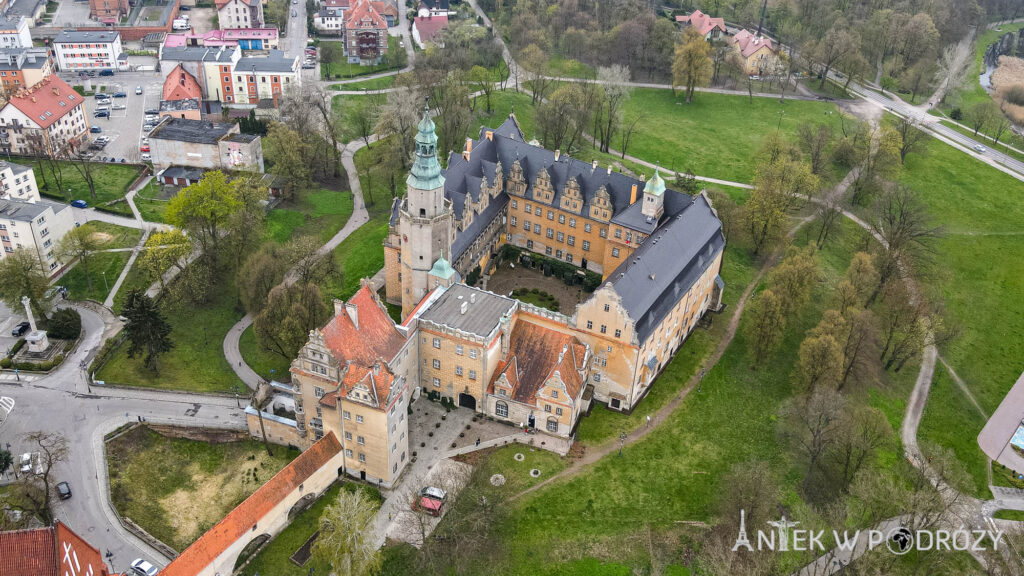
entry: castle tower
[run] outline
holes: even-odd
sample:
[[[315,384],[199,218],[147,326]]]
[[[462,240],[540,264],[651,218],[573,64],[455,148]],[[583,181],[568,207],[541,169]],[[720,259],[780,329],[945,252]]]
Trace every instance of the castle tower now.
[[[429,107],[425,106],[424,115],[418,126],[418,131],[415,141],[416,157],[407,180],[407,193],[399,214],[399,227],[401,240],[402,318],[408,316],[427,293],[435,288],[438,279],[431,276],[430,271],[438,260],[447,258],[445,266],[451,256],[451,244],[454,238],[454,215],[450,201],[444,197],[444,178],[437,158],[435,126],[429,114]]]
[[[658,168],[653,177],[646,184],[644,190],[644,198],[641,210],[643,215],[656,220],[660,219],[664,212],[664,201],[665,183],[660,174]]]

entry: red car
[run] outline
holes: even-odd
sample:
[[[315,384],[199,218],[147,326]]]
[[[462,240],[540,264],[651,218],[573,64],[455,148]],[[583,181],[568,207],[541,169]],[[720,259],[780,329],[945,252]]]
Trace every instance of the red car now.
[[[443,502],[427,496],[420,496],[415,499],[412,504],[412,509],[418,512],[422,512],[435,517],[440,517],[442,513]]]
[[[140,147],[140,151],[143,152],[150,152],[151,150],[149,145],[143,145]]]

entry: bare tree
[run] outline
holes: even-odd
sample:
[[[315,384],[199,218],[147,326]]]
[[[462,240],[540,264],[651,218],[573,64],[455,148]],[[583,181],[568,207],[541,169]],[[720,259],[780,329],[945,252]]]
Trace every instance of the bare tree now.
[[[824,123],[814,124],[806,121],[797,127],[797,135],[800,146],[803,151],[810,158],[811,169],[814,174],[821,174],[824,169],[827,158],[827,151],[832,139],[832,132],[830,127]]]
[[[597,127],[595,134],[598,138],[602,152],[608,152],[615,131],[621,122],[622,108],[625,102],[630,96],[630,88],[628,84],[630,80],[630,69],[620,64],[607,67],[599,67],[597,72],[598,76],[598,82],[604,87],[604,101],[599,114],[594,116]]]
[[[419,93],[409,88],[402,87],[388,94],[386,103],[382,107],[377,122],[376,131],[380,139],[396,134],[400,143],[401,157],[403,161],[403,169],[408,168],[412,154],[416,128],[424,109],[424,101]]]
[[[47,524],[54,518],[49,505],[49,500],[54,487],[53,470],[56,465],[67,460],[70,450],[67,438],[59,433],[36,431],[26,435],[25,440],[39,449],[36,453],[35,471],[29,473],[30,478],[25,482],[35,485],[36,490],[26,490],[25,494],[32,502],[37,512]]]
[[[935,79],[937,86],[935,94],[940,97],[936,100],[942,101],[948,93],[960,89],[965,83],[974,60],[974,53],[970,42],[958,42],[949,45],[943,51],[942,55],[939,59],[935,74]]]
[[[816,241],[817,248],[821,249],[835,226],[840,221],[842,214],[842,207],[840,201],[832,198],[826,198],[818,205],[817,212],[817,219],[819,223],[818,235]]]
[[[920,150],[926,145],[928,137],[926,133],[919,128],[919,121],[906,117],[901,117],[895,126],[897,132],[900,136],[899,155],[901,164],[904,164],[907,156],[910,152]]]
[[[880,253],[875,260],[879,276],[879,284],[869,302],[876,298],[879,290],[892,278],[897,277],[901,266],[911,269],[916,269],[920,263],[926,261],[933,250],[932,241],[940,235],[942,229],[930,225],[926,209],[914,190],[904,185],[889,186],[875,205],[875,213],[871,223],[873,233],[882,239]]]
[[[819,389],[811,393],[794,398],[786,402],[780,412],[783,416],[780,434],[784,440],[792,445],[807,464],[802,485],[805,494],[810,487],[812,479],[817,472],[823,455],[839,440],[842,431],[841,418],[846,408],[846,400],[834,390]]]

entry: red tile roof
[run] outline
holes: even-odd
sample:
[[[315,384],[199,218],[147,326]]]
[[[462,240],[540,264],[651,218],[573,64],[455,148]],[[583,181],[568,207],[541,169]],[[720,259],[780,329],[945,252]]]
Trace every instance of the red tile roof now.
[[[28,117],[42,128],[47,128],[83,102],[83,97],[76,92],[65,82],[55,75],[50,75],[31,87],[19,91],[11,97],[9,103]]]
[[[587,349],[576,337],[519,318],[510,334],[509,351],[506,361],[500,362],[489,387],[489,393],[493,393],[495,383],[503,373],[513,387],[510,396],[515,401],[532,405],[536,404],[536,395],[547,380],[557,372],[563,383],[570,398],[577,398],[584,382],[581,372],[586,370],[585,364]]]
[[[216,0],[216,7],[218,11],[224,6],[231,2],[233,0]],[[260,0],[238,0],[243,4],[248,6],[252,6],[254,2]]]
[[[398,12],[394,5],[390,2],[385,0],[371,0],[371,4],[376,11],[385,16],[390,15],[397,18]]]
[[[163,576],[193,576],[214,562],[227,548],[252,531],[254,526],[289,494],[339,453],[342,447],[332,431],[328,433],[279,472],[184,551],[159,573]]]
[[[106,576],[109,572],[99,552],[66,526],[58,521],[54,526],[36,529],[0,532],[0,576],[59,576],[64,573],[71,574],[92,574],[96,576]]]
[[[425,44],[433,40],[436,35],[447,26],[448,20],[447,16],[429,16],[425,17],[414,17],[414,26],[418,32],[420,40]]]
[[[201,87],[195,77],[187,71],[179,64],[168,75],[163,85],[163,95],[162,100],[171,101],[190,99],[202,99]]]
[[[774,48],[771,39],[763,36],[758,36],[745,29],[739,32],[732,37],[732,42],[738,45],[740,51],[745,59],[763,48],[774,52]]]
[[[346,12],[346,29],[352,30],[363,29],[387,29],[386,19],[374,8],[373,3],[369,0],[356,0],[355,6]]]
[[[350,0],[326,0],[324,3],[324,7],[329,8],[338,8],[347,9],[350,5]]]
[[[365,367],[372,367],[375,361],[390,362],[405,343],[406,338],[398,332],[393,321],[368,286],[363,286],[346,304],[354,307],[358,326],[346,311],[334,316],[322,330],[325,344],[342,367],[347,361]]]
[[[676,16],[676,22],[687,24],[695,27],[701,34],[705,36],[717,27],[724,33],[726,32],[724,18],[713,18],[699,10],[696,10],[689,15],[683,16]]]

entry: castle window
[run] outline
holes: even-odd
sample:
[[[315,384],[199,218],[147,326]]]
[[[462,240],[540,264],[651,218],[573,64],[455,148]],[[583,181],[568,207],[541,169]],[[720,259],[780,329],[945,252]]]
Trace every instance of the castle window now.
[[[363,423],[363,416],[361,415],[356,415],[356,422],[359,423]]]
[[[462,345],[456,345],[456,354],[459,355],[463,355],[463,352],[464,350]]]
[[[530,203],[525,203],[524,207],[526,212],[528,213],[532,212],[532,208]]]
[[[540,206],[536,207],[534,213],[537,216],[541,216],[542,214],[542,210]]]
[[[615,229],[614,234],[615,238],[621,239],[622,237],[622,231],[620,228],[616,228],[618,229]]]
[[[347,430],[344,434],[345,439],[348,440],[352,440],[352,433],[348,431]]]
[[[432,364],[434,369],[439,369],[441,368],[441,364],[439,359],[433,359]]]
[[[582,244],[582,249],[585,251],[589,251],[590,249],[590,245],[589,241],[584,240]]]
[[[557,234],[557,238],[558,242],[564,242],[565,236],[563,232],[558,232]]]
[[[316,398],[321,398],[324,396],[325,392],[323,388],[314,386],[314,393]]]
[[[441,342],[439,338],[433,338],[433,340],[432,344],[434,348],[439,349],[441,348],[440,342]]]
[[[433,378],[432,383],[434,387],[439,388],[441,383],[439,378],[435,378],[437,377]]]
[[[568,240],[567,242],[569,246],[575,246],[575,236],[571,235],[568,236]]]
[[[552,418],[547,421],[546,425],[546,429],[550,432],[558,432],[558,421]]]
[[[343,414],[343,418],[346,420],[350,420],[351,418],[351,413],[348,411],[344,411]]]
[[[366,462],[366,455],[363,453],[359,453],[358,458],[359,462],[364,463]]]
[[[512,200],[511,204],[513,209],[517,209],[518,208],[518,204],[517,200]]]
[[[470,349],[470,350],[469,354],[470,358],[475,359],[477,358],[477,353],[478,353],[476,349]]]
[[[547,404],[545,404],[544,409],[545,412],[549,413],[553,410],[551,410],[551,405]]]
[[[593,327],[593,322],[589,320],[586,323],[587,330],[588,329],[592,329]]]
[[[537,223],[536,222],[533,226],[534,229],[533,230],[535,234],[540,234],[541,232],[541,225]]]
[[[558,219],[559,224],[565,224],[565,222],[566,220],[564,215],[563,214],[559,214]]]
[[[560,259],[563,257],[563,251],[559,249],[559,250],[556,251],[556,257]]]
[[[495,412],[497,416],[504,418],[508,418],[508,405],[502,401],[498,401],[495,406]]]
[[[606,325],[601,325],[600,328],[600,332],[603,334],[607,332],[607,328]]]
[[[365,438],[362,436],[358,436],[357,439],[357,443],[360,445],[365,445]]]
[[[604,312],[609,312],[610,310],[610,306],[609,304],[605,304],[603,308]]]
[[[616,338],[621,337],[621,329],[616,329],[614,334]]]
[[[554,219],[554,215],[553,211],[549,210],[547,212],[547,218],[548,220],[552,220]]]
[[[528,231],[531,229],[531,226],[529,221],[525,221],[524,219],[524,223],[523,228]]]
[[[515,216],[511,217],[511,226],[515,227],[516,225],[517,227],[517,220]]]
[[[551,239],[554,238],[554,231],[551,227],[546,229],[546,234],[547,238]]]
[[[569,221],[569,225],[571,228],[575,228],[576,226],[576,219],[574,218],[570,218]]]
[[[558,398],[558,391],[556,390],[552,390],[552,395],[551,393],[552,398]]]
[[[549,246],[545,248],[545,254],[550,256],[551,254],[552,256],[552,248]]]
[[[472,380],[476,380],[477,376],[477,374],[475,370],[470,370],[469,373],[469,378]]]
[[[455,372],[457,376],[463,376],[463,368],[460,366],[456,366],[456,368]]]
[[[556,415],[561,416],[563,413],[562,408],[556,408],[555,411]]]
[[[612,251],[612,257],[617,258],[619,257],[620,253],[620,252],[619,248],[613,248]]]
[[[607,237],[607,233],[606,229],[602,228],[599,231],[599,235],[601,238],[605,238]]]

